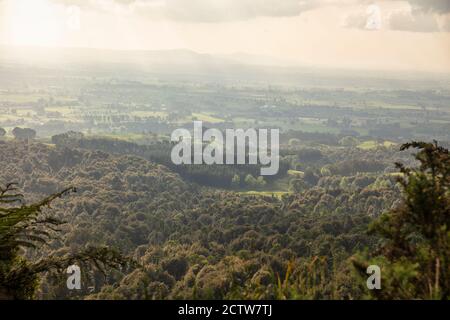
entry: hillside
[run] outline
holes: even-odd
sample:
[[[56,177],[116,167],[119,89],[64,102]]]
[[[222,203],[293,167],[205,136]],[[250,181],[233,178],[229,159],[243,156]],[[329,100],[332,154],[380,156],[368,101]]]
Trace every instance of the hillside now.
[[[376,190],[360,189],[355,192],[340,190],[327,190],[317,187],[300,194],[293,194],[282,198],[252,195],[247,196],[190,185],[165,167],[134,156],[122,156],[80,149],[58,148],[37,143],[1,142],[0,161],[3,166],[0,178],[2,182],[17,181],[29,201],[69,185],[76,186],[78,193],[59,201],[52,210],[61,215],[67,222],[62,239],[50,243],[44,252],[65,252],[82,248],[90,244],[105,244],[130,254],[142,264],[141,269],[114,273],[106,279],[99,275],[92,274],[93,291],[86,289],[77,298],[244,298],[277,297],[277,277],[283,278],[289,269],[294,284],[300,281],[313,281],[304,288],[299,288],[296,294],[305,298],[346,298],[361,294],[356,283],[354,288],[348,288],[351,266],[346,260],[352,253],[374,243],[374,239],[366,236],[366,228],[373,215],[390,208],[395,194],[394,190],[384,189]],[[51,276],[47,276],[42,284],[40,294],[43,298],[67,298],[69,293]],[[322,274],[314,279],[304,270],[312,264]]]

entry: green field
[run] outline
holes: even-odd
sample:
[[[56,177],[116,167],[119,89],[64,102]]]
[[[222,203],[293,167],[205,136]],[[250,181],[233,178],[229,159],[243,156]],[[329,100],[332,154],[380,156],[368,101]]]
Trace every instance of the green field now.
[[[48,99],[50,95],[43,93],[44,94],[30,93],[2,93],[4,94],[0,94],[0,102],[24,103],[35,102],[39,100],[40,99]]]
[[[304,177],[304,173],[303,171],[295,170],[291,170],[293,169],[289,170],[288,171],[288,175],[302,178]]]
[[[212,123],[219,123],[224,122],[224,120],[220,118],[204,113],[192,113],[192,120],[194,119],[200,121]]]
[[[252,196],[271,197],[275,197],[280,199],[281,198],[285,195],[290,194],[290,192],[284,191],[246,191],[244,192],[239,192],[240,195],[248,196]]]
[[[133,111],[130,113],[133,117],[134,116],[145,118],[160,118],[164,119],[167,117],[168,113],[163,111]]]
[[[358,145],[358,148],[365,150],[369,150],[378,148],[379,147],[384,147],[388,148],[392,146],[396,145],[396,143],[389,141],[385,141],[382,143],[380,143],[374,140],[368,140]]]

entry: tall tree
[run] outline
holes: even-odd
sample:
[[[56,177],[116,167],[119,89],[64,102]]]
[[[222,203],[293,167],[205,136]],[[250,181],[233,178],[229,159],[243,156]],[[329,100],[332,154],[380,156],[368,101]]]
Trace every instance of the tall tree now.
[[[371,226],[370,231],[381,236],[382,240],[380,248],[373,256],[369,264],[378,264],[381,269],[382,289],[372,291],[376,298],[387,299],[450,299],[450,293],[450,188],[450,158],[448,150],[435,143],[413,142],[402,145],[401,150],[415,148],[420,150],[415,156],[420,166],[413,168],[407,168],[400,164],[396,164],[403,176],[398,179],[403,191],[403,201],[394,209],[384,214]],[[354,263],[358,270],[365,274],[367,263],[362,263],[355,259]]]
[[[15,127],[12,131],[13,136],[18,140],[31,140],[35,138],[36,136],[36,131],[32,129],[28,128],[25,128]]]

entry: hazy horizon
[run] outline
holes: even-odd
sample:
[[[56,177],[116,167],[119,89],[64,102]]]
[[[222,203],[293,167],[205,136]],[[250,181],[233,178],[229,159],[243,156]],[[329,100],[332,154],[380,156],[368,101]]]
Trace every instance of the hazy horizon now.
[[[371,68],[367,66],[331,66],[304,64],[271,56],[254,54],[243,52],[236,52],[225,54],[213,54],[205,52],[200,52],[187,48],[162,49],[158,50],[146,49],[125,49],[103,48],[73,47],[40,46],[30,45],[8,45],[0,44],[0,62],[5,63],[5,57],[8,62],[40,65],[57,65],[61,67],[84,63],[105,64],[118,63],[126,66],[131,64],[150,67],[155,65],[166,66],[170,63],[175,67],[188,67],[196,68],[203,64],[214,65],[224,71],[229,67],[244,67],[254,71],[261,71],[294,74],[300,72],[312,72],[317,74],[341,76],[345,78],[351,77],[374,78],[393,78],[413,80],[419,78],[423,80],[450,79],[450,70],[421,70],[403,69]]]
[[[295,1],[287,0],[281,4],[275,1],[240,1],[222,0],[214,2],[196,0],[187,4],[177,0],[93,0],[84,2],[73,0],[38,0],[30,2],[25,0],[0,0],[0,44],[10,46],[33,46],[63,48],[90,48],[112,50],[152,51],[159,50],[186,50],[217,56],[238,54],[268,57],[280,64],[327,68],[371,70],[419,71],[450,73],[450,4],[448,0],[429,1],[413,0],[406,1],[390,0],[373,2],[362,0],[335,1],[331,0]]]

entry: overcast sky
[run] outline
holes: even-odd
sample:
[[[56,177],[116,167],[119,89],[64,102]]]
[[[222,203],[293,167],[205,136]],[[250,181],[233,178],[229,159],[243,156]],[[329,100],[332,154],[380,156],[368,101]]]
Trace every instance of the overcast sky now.
[[[450,0],[391,0],[379,1],[349,0],[34,0],[0,0],[0,44],[106,48],[126,50],[133,49],[157,50],[183,48],[203,53],[224,54],[239,52],[266,55],[312,66],[417,70],[450,72]]]

